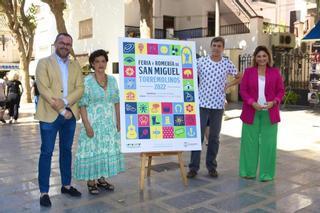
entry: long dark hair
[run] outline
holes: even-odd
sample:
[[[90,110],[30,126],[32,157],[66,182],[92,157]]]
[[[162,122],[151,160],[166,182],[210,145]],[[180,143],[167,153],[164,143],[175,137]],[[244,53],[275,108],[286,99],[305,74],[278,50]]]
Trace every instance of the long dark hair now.
[[[252,61],[253,66],[258,66],[257,61],[256,63],[256,58],[257,54],[261,51],[265,52],[268,56],[268,61],[267,65],[268,67],[272,67],[273,63],[272,61],[272,57],[270,52],[268,48],[265,46],[257,46],[253,54],[253,63]]]

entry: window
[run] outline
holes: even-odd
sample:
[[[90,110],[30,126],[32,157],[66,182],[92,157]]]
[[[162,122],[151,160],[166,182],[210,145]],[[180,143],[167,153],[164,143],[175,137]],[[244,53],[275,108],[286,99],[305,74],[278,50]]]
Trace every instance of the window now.
[[[93,35],[92,30],[93,32],[92,27],[92,18],[88,19],[87,19],[79,22],[79,39],[92,38]]]
[[[294,24],[296,21],[300,21],[301,13],[300,11],[290,11],[290,33],[294,33]]]
[[[215,36],[215,12],[208,12],[207,22],[207,26],[208,30],[207,35],[204,36]]]

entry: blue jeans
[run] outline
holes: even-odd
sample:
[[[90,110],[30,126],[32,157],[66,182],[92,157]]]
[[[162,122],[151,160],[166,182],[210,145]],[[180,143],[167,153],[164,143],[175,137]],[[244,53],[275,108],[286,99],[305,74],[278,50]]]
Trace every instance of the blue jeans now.
[[[220,141],[219,142],[221,127],[222,119],[224,110],[222,109],[216,109],[202,108],[201,106],[200,111],[200,115],[201,137],[201,142],[203,142],[205,130],[206,129],[208,120],[209,120],[209,124],[210,128],[209,135],[207,150],[206,161],[206,166],[208,170],[209,171],[216,170],[217,166],[217,163],[216,158],[218,153]],[[198,171],[200,167],[201,151],[192,151],[191,154],[191,158],[189,166],[189,170],[192,171]]]
[[[72,147],[73,141],[76,125],[76,121],[74,117],[70,119],[66,119],[60,114],[55,121],[51,123],[43,122],[40,121],[41,147],[41,151],[40,155],[38,173],[38,179],[40,191],[42,193],[47,193],[49,190],[49,181],[51,170],[51,161],[56,139],[57,134],[59,131],[59,162],[60,166],[61,182],[63,186],[70,185],[71,181],[71,174],[72,152]]]

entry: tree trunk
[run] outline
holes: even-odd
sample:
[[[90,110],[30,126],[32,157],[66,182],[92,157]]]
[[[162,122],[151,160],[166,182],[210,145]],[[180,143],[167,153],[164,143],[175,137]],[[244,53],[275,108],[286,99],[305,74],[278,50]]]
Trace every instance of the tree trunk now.
[[[24,93],[22,97],[22,102],[32,103],[31,92],[30,84],[29,73],[29,64],[31,63],[24,59],[21,59],[20,62],[20,69],[22,72],[22,84],[24,91]]]
[[[317,12],[316,17],[316,24],[319,20],[320,22],[320,0],[317,0],[316,4],[317,6],[317,11],[316,14]]]
[[[16,38],[16,40],[18,44],[19,58],[20,62],[19,67],[20,71],[22,71],[22,84],[24,91],[24,93],[22,97],[22,102],[32,103],[31,95],[31,91],[29,77],[29,66],[33,49],[33,43],[34,39],[33,34],[28,40],[28,47],[25,46],[23,42],[22,36],[19,31],[13,32]]]
[[[52,13],[54,14],[56,22],[56,26],[58,33],[66,32],[67,34],[67,31],[65,23],[63,16],[63,11],[65,7],[65,5],[60,3],[61,4],[57,4],[53,5],[51,4],[49,5]]]
[[[140,6],[140,15],[141,13],[140,22],[140,37],[143,38],[152,38],[153,36],[153,0],[139,0]]]

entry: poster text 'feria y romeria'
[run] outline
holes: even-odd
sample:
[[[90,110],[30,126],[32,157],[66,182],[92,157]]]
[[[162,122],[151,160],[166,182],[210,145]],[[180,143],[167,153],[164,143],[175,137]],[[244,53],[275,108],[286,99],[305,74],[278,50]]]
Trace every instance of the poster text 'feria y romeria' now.
[[[121,126],[121,151],[125,153],[134,152],[153,152],[180,151],[201,150],[200,120],[199,117],[198,94],[195,51],[195,43],[191,41],[161,40],[151,39],[119,38],[119,63]]]

